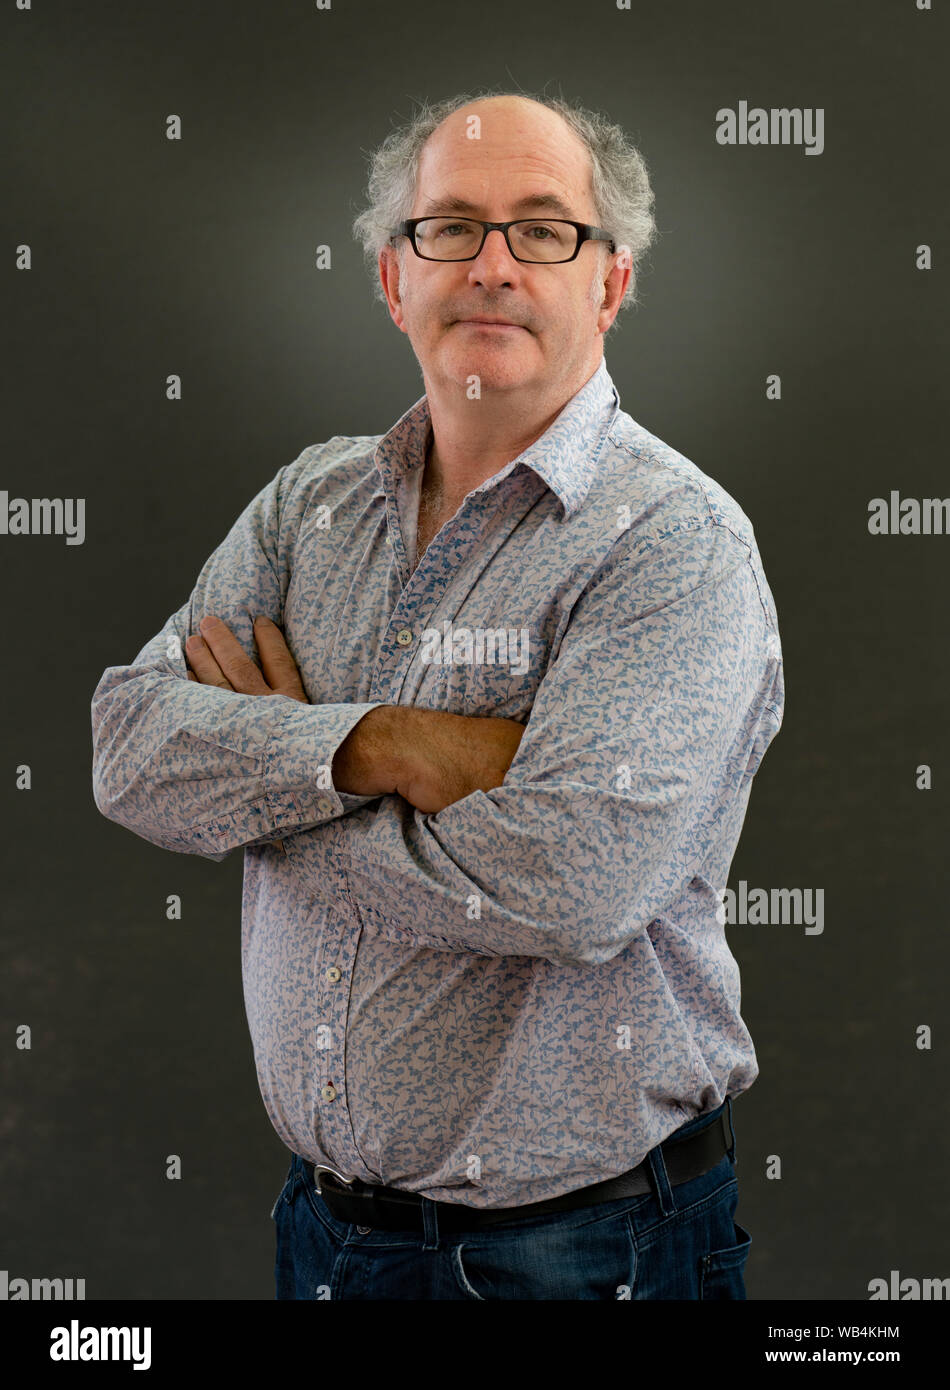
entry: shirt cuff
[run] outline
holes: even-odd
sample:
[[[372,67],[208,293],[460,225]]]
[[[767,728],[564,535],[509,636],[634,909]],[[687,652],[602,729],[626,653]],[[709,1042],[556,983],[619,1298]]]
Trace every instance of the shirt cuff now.
[[[311,705],[285,697],[267,697],[287,699],[288,705],[284,717],[265,748],[263,767],[264,790],[274,827],[298,828],[302,823],[332,819],[374,798],[338,792],[332,781],[332,763],[335,752],[363,715],[387,702]]]

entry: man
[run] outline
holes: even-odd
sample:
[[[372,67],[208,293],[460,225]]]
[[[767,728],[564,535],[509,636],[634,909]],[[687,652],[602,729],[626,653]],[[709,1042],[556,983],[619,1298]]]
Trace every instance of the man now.
[[[622,412],[602,350],[653,228],[647,170],[618,127],[561,103],[499,94],[427,108],[378,150],[369,184],[373,206],[357,220],[394,322],[409,336],[427,392],[384,436],[336,437],[306,450],[255,497],[202,570],[191,597],[129,666],[106,669],[93,698],[95,801],[104,814],[162,847],[216,859],[244,847],[244,993],[262,1096],[274,1127],[293,1155],[275,1206],[277,1297],[378,1299],[741,1298],[750,1235],[738,1224],[732,1100],[758,1076],[754,1047],[739,1012],[739,971],[724,939],[722,899],[757,766],[782,721],[784,690],[775,611],[749,520],[721,486]]]

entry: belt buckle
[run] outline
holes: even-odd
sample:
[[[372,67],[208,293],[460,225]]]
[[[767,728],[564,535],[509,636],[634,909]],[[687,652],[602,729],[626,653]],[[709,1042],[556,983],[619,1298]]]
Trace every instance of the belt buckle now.
[[[347,1177],[334,1168],[329,1165],[319,1164],[314,1164],[314,1181],[317,1192],[323,1195],[323,1191],[320,1184],[319,1171],[325,1171],[333,1174],[342,1182],[348,1185],[355,1183],[356,1179]]]

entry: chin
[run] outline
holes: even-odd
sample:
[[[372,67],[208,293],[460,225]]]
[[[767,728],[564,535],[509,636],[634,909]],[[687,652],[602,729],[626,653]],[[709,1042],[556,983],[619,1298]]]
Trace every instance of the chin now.
[[[443,355],[443,372],[462,387],[469,388],[471,376],[478,376],[482,386],[499,388],[520,386],[534,375],[537,365],[523,345],[515,352],[509,344],[487,344],[460,351],[457,346]]]

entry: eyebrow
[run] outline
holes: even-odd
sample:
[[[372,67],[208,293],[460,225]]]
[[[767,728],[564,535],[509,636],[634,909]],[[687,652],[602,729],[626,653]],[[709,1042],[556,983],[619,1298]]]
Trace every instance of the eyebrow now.
[[[575,217],[573,212],[561,198],[552,193],[539,193],[524,197],[513,204],[512,210],[517,213],[523,211],[548,210],[567,220],[582,220]],[[425,212],[432,213],[438,210],[476,216],[480,210],[474,205],[456,196],[447,196],[439,199],[426,199]]]

